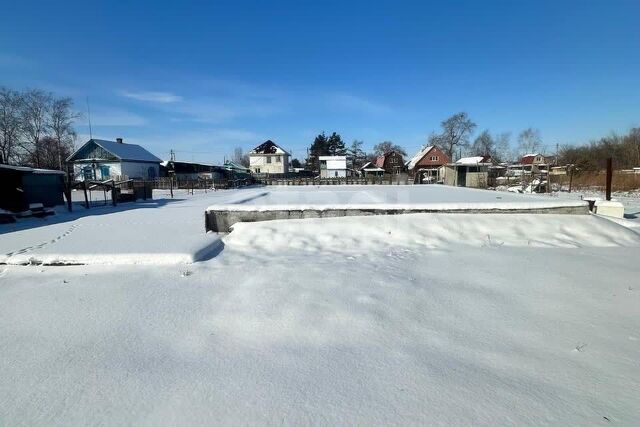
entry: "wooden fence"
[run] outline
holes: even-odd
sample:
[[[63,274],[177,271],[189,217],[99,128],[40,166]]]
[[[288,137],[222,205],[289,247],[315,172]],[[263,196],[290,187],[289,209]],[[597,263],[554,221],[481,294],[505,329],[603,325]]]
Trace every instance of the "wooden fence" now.
[[[274,178],[266,177],[255,180],[257,183],[265,185],[300,186],[306,186],[310,185],[314,186],[329,185],[401,185],[414,184],[407,176],[398,177],[391,175],[384,176],[331,178],[300,178],[296,177],[292,178]]]

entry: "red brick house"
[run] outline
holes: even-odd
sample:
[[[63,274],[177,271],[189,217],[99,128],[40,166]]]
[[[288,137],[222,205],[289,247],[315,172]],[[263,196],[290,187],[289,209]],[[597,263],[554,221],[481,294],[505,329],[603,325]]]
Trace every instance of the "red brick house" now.
[[[390,151],[382,155],[377,157],[375,162],[375,166],[379,168],[384,169],[386,174],[391,174],[396,175],[404,172],[404,160],[402,154],[395,151]]]
[[[449,158],[445,152],[436,146],[426,146],[421,149],[407,164],[408,173],[415,183],[430,183],[441,182],[443,179],[444,166],[449,163]]]

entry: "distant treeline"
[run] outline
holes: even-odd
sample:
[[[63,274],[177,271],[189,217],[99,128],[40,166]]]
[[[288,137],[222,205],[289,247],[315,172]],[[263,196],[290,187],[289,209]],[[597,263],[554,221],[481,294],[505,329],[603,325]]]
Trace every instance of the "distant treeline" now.
[[[558,165],[572,164],[581,170],[597,170],[606,167],[606,159],[611,157],[613,160],[614,169],[630,169],[634,167],[640,167],[640,128],[632,128],[627,135],[621,135],[613,134],[596,141],[593,141],[586,145],[576,146],[563,146],[559,153]]]

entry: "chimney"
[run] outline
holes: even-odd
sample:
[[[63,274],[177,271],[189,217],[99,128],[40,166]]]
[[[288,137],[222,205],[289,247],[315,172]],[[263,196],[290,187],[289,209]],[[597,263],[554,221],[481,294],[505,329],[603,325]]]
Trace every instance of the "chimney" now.
[[[116,138],[116,142],[121,144],[123,143],[123,139],[121,138]]]

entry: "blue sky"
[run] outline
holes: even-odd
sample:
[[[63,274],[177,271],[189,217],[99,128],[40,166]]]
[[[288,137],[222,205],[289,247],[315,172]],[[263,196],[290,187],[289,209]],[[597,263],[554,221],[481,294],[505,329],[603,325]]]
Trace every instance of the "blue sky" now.
[[[516,134],[525,127],[539,127],[548,150],[555,151],[555,144],[578,143],[640,125],[640,1],[395,1],[177,2],[173,4],[145,0],[133,2],[44,2],[17,1],[4,5],[0,25],[0,84],[14,88],[37,87],[75,98],[77,108],[86,112],[85,97],[90,98],[94,137],[141,143],[163,159],[174,148],[178,159],[219,162],[238,145],[247,150],[266,139],[273,139],[301,159],[316,133],[338,131],[346,142],[363,139],[367,150],[382,140],[392,140],[413,154],[448,115],[465,110],[481,129]],[[82,140],[89,134],[85,119],[76,126]]]

